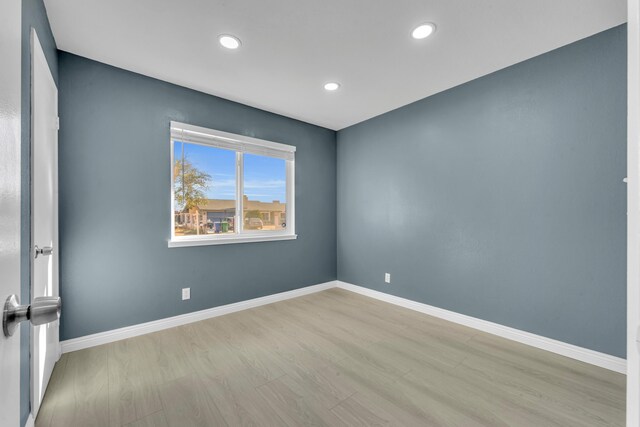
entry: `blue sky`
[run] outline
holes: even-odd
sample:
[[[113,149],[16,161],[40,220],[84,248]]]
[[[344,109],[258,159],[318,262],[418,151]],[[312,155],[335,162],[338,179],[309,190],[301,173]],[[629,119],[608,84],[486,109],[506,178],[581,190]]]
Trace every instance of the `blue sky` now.
[[[270,202],[277,199],[281,202],[286,202],[286,160],[244,153],[244,194],[251,200]],[[207,197],[213,199],[235,199],[235,152],[208,146],[186,143],[185,148],[185,155],[195,167],[211,175],[211,181],[207,193]],[[181,158],[182,143],[176,141],[174,145],[174,159]]]

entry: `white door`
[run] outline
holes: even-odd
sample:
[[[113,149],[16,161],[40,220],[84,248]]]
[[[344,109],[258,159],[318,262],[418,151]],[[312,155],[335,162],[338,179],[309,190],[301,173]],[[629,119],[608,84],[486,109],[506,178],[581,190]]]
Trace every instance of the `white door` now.
[[[32,300],[43,296],[58,296],[58,242],[57,191],[58,113],[57,109],[58,101],[57,89],[35,30],[31,31],[32,69],[32,164],[32,233],[33,255],[31,293]],[[31,343],[31,413],[36,417],[55,363],[59,357],[59,320],[39,326],[32,326]],[[36,247],[43,249],[44,253],[37,254]]]
[[[21,116],[20,112],[21,62],[21,0],[1,0],[0,5],[0,182],[0,309],[4,307],[5,300],[11,294],[20,295],[20,160]],[[19,330],[7,338],[0,330],[0,426],[14,427],[20,424],[20,335]]]

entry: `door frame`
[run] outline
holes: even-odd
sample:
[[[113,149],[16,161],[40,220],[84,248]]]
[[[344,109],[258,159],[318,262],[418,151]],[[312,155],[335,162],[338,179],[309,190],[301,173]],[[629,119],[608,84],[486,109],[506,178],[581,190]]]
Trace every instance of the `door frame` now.
[[[640,427],[640,347],[640,271],[640,115],[640,0],[628,0],[627,46],[628,50],[628,79],[627,154],[627,174],[628,178],[627,201],[627,333],[627,427]]]

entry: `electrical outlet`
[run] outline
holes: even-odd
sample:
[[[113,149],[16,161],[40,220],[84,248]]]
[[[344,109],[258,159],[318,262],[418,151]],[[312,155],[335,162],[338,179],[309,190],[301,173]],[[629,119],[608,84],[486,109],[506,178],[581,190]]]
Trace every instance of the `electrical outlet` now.
[[[183,288],[182,291],[182,300],[189,300],[190,298],[190,288]]]
[[[385,279],[384,277],[385,283],[386,283],[390,284],[391,282],[391,274],[389,273],[385,273]]]

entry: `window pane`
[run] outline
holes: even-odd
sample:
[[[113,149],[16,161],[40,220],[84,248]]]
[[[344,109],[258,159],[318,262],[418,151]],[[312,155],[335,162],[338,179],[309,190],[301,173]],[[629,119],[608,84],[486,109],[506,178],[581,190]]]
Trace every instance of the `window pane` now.
[[[243,225],[245,231],[267,231],[282,230],[286,228],[286,161],[282,159],[244,153],[244,178]]]
[[[232,151],[203,145],[174,141],[174,198],[175,236],[213,235],[234,233],[234,224],[236,201],[236,153]]]

